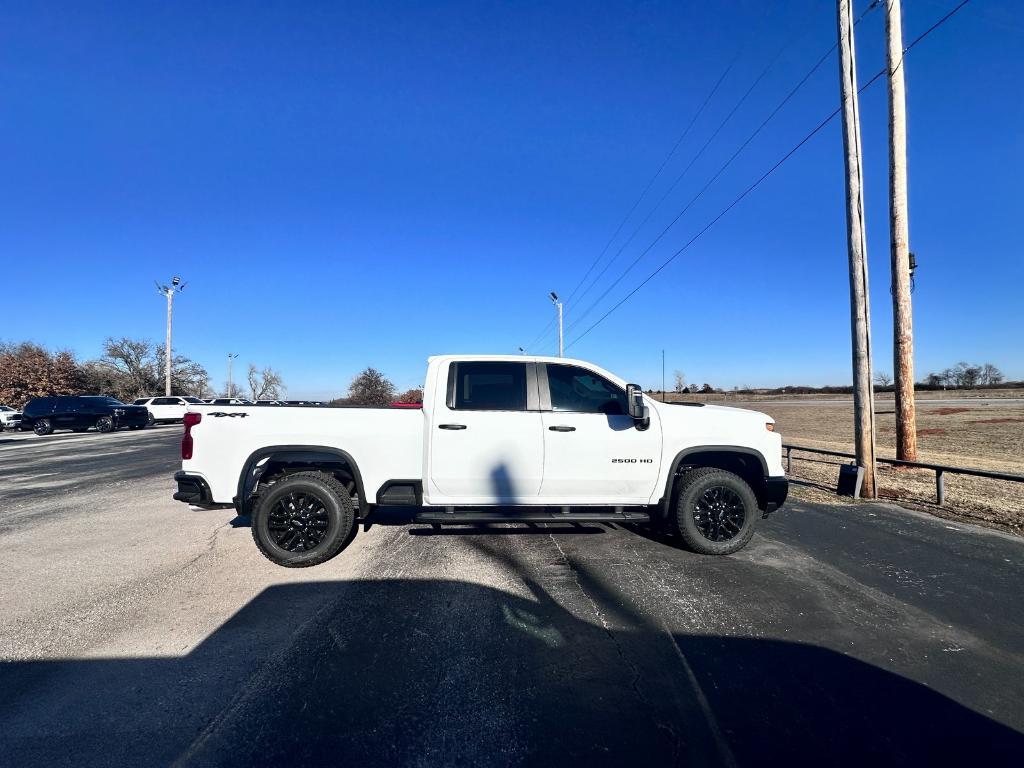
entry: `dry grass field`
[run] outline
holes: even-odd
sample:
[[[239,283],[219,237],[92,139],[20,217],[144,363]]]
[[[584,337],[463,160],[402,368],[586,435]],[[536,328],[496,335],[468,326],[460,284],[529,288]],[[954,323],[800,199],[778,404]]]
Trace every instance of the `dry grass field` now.
[[[918,400],[919,461],[1024,475],[1024,401],[929,403],[935,397]],[[941,516],[990,526],[1024,536],[1024,484],[946,474],[946,501],[941,509],[935,502],[935,472],[878,465],[879,495]],[[853,403],[817,403],[790,399],[741,404],[771,414],[786,443],[849,452],[853,450]],[[839,466],[848,459],[793,452],[792,478],[807,484],[794,487],[796,497],[834,500]],[[879,457],[895,457],[895,421],[892,397],[878,400],[876,405],[877,449]]]

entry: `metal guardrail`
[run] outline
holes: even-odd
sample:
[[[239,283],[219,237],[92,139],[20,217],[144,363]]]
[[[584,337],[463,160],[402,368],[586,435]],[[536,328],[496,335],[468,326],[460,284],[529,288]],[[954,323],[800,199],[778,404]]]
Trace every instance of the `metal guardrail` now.
[[[996,472],[977,469],[876,457],[877,462],[891,465],[930,470],[935,472],[936,482],[936,497],[938,505],[943,505],[945,500],[945,490],[944,475],[948,473],[972,476],[1004,481],[1024,483],[1024,475]],[[791,472],[793,451],[807,452],[834,456],[855,459],[855,454],[846,452],[787,444],[783,444],[783,448],[786,452],[787,473]]]

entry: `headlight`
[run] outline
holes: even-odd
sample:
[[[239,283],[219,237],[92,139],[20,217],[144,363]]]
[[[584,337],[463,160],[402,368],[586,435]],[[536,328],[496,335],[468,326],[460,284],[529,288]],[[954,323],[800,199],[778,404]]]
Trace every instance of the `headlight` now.
[[[124,409],[116,408],[115,408],[113,412],[115,416],[123,416],[125,412]]]

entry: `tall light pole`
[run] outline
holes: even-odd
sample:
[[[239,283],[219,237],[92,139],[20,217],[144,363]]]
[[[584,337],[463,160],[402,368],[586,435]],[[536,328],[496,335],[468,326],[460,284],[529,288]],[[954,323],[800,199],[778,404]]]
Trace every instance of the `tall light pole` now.
[[[166,339],[165,348],[165,396],[171,396],[172,336],[173,295],[184,290],[186,283],[182,283],[179,276],[174,276],[171,285],[161,285],[155,282],[158,292],[166,296],[167,304]]]
[[[563,313],[563,305],[556,293],[552,291],[548,295],[557,309],[558,329],[558,357],[564,357]]]
[[[238,353],[228,353],[227,357],[228,379],[228,388],[227,395],[229,398],[233,396],[232,381],[232,363],[233,359],[239,357]]]

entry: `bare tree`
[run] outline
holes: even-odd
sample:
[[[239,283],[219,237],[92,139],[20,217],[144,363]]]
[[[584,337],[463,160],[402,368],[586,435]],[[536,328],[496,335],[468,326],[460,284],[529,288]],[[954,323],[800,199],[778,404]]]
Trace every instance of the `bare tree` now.
[[[890,386],[893,382],[893,378],[889,373],[882,371],[878,371],[875,375],[875,383],[879,386],[884,388]]]
[[[93,381],[101,381],[106,392],[126,401],[157,392],[160,384],[160,372],[156,363],[156,348],[153,343],[147,340],[108,337],[104,342],[103,353],[99,359],[89,364]]]
[[[680,370],[674,370],[674,384],[675,392],[682,393],[686,386],[685,374]]]
[[[250,363],[247,374],[249,387],[254,401],[265,399],[279,399],[285,391],[283,380],[279,373],[268,366],[259,371],[255,365]]]
[[[1005,376],[997,367],[990,363],[985,363],[981,368],[981,379],[980,383],[990,386],[997,385],[1003,382]]]
[[[369,367],[356,376],[349,387],[347,402],[356,405],[386,405],[395,400],[395,386],[380,372],[373,368]]]

